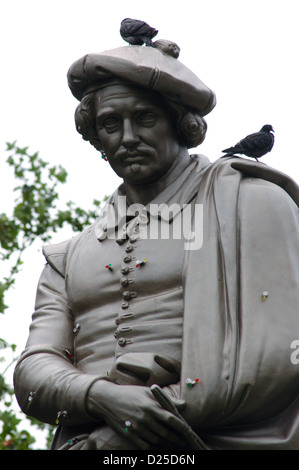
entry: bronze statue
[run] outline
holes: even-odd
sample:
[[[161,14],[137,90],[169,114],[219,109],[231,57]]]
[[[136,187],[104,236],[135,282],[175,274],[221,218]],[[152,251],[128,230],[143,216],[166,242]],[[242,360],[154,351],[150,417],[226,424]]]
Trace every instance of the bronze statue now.
[[[26,347],[17,364],[14,375],[16,395],[23,412],[45,422],[58,425],[52,449],[146,449],[299,449],[298,366],[291,361],[292,343],[299,338],[299,264],[298,185],[287,176],[261,163],[237,157],[220,158],[212,164],[203,155],[189,155],[188,150],[203,142],[207,128],[205,117],[215,106],[215,94],[177,59],[180,49],[173,42],[162,40],[154,47],[131,45],[97,54],[88,54],[73,64],[68,73],[68,83],[73,94],[80,102],[75,115],[77,131],[98,150],[124,182],[111,196],[97,221],[73,239],[43,248],[47,263],[41,276],[37,291],[36,306]]]

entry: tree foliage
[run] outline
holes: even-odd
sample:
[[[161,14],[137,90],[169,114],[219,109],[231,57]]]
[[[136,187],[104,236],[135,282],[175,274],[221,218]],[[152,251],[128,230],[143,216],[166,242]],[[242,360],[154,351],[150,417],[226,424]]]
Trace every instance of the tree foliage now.
[[[98,199],[93,201],[93,209],[88,211],[76,206],[72,201],[67,202],[65,209],[56,208],[59,197],[58,189],[60,184],[65,184],[67,179],[67,171],[61,166],[53,166],[41,159],[38,152],[31,154],[28,147],[20,148],[16,141],[7,145],[8,156],[6,161],[13,171],[16,186],[12,189],[15,194],[14,206],[11,214],[0,213],[0,256],[1,266],[7,266],[7,275],[0,279],[0,313],[4,314],[8,307],[5,301],[5,296],[14,283],[23,263],[23,253],[38,239],[44,243],[49,242],[54,233],[64,226],[69,225],[75,233],[81,231],[93,222],[97,216],[101,203]],[[5,373],[18,357],[15,357],[16,345],[7,343],[4,338],[0,338],[0,351],[10,349],[13,356],[11,363],[5,366],[0,376],[0,421],[2,425],[0,435],[0,450],[12,449],[17,450],[30,450],[35,440],[34,435],[27,429],[20,430],[23,424],[23,416],[19,417],[13,407],[13,401],[14,393],[12,387],[5,382]],[[48,445],[52,436],[53,428],[29,417],[32,426],[42,429],[48,428]],[[3,365],[5,359],[0,357],[0,361]]]

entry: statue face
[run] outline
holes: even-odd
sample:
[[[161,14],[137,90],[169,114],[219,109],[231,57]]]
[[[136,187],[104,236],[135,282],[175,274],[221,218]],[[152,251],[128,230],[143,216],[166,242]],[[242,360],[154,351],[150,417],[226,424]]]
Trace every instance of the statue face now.
[[[181,148],[178,142],[173,123],[166,109],[156,93],[127,85],[111,85],[97,92],[95,104],[97,132],[109,162],[114,171],[126,182],[132,184],[151,183],[157,180],[166,173],[175,162]]]

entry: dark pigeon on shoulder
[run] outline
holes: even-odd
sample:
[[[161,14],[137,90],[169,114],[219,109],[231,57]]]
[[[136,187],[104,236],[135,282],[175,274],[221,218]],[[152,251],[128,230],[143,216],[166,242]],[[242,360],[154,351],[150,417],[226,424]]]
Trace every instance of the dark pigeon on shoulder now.
[[[264,125],[259,132],[251,134],[239,141],[236,145],[221,151],[226,153],[225,157],[231,156],[237,154],[242,154],[252,158],[255,158],[258,162],[258,159],[267,153],[271,151],[274,144],[274,136],[272,133],[274,131],[271,125]]]
[[[121,37],[127,42],[131,45],[144,45],[153,47],[152,39],[158,34],[158,30],[149,26],[146,22],[130,18],[126,18],[121,22],[120,31]]]

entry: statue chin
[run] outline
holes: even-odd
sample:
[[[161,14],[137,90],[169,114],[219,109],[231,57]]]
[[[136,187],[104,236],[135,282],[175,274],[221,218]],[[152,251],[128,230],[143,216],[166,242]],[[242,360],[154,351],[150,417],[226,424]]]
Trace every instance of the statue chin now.
[[[132,175],[136,175],[140,174],[141,170],[141,167],[139,163],[135,163],[131,165],[130,166],[130,170],[132,174]]]

